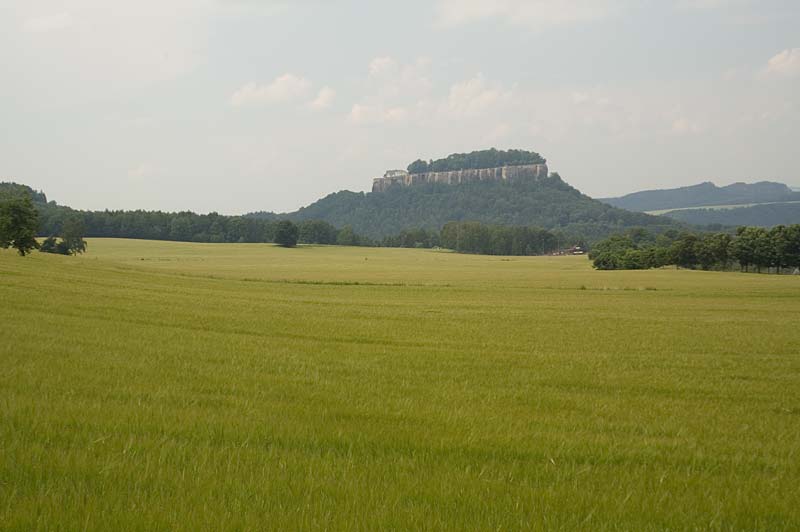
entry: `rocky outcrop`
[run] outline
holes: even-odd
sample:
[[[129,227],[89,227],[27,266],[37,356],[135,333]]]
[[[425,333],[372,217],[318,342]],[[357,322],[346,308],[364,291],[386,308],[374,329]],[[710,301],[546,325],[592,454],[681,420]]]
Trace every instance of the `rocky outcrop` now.
[[[395,185],[407,186],[428,183],[456,184],[481,181],[500,181],[531,178],[533,179],[547,177],[548,173],[548,168],[546,164],[530,164],[532,165],[507,166],[484,169],[470,169],[441,172],[432,172],[413,174],[400,170],[388,170],[382,178],[374,178],[372,192],[382,192]]]

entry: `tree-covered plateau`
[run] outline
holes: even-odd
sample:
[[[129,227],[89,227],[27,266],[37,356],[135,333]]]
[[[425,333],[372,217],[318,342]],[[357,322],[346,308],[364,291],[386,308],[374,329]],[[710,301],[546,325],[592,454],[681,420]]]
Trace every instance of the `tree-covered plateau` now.
[[[408,187],[397,186],[380,193],[360,193],[343,191],[329,195],[293,213],[284,215],[293,220],[323,220],[337,227],[351,226],[356,233],[378,240],[415,227],[438,232],[446,223],[454,221],[474,221],[489,225],[534,226],[567,233],[577,238],[593,242],[634,227],[647,227],[653,232],[682,227],[680,223],[668,218],[627,211],[602,203],[582,194],[554,173],[546,178],[537,180],[523,179],[512,181],[489,181],[455,184],[426,183]],[[271,219],[276,215],[269,213],[259,213],[251,216]]]
[[[407,169],[409,173],[418,173],[452,171],[470,169],[482,169],[506,166],[515,166],[533,164],[543,164],[547,161],[538,153],[530,151],[513,149],[505,151],[492,148],[487,150],[475,151],[468,153],[456,153],[440,159],[426,161],[419,159],[408,165]]]

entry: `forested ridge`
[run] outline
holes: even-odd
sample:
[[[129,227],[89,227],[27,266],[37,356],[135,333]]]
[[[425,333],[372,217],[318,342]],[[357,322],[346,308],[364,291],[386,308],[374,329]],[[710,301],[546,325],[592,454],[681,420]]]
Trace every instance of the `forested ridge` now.
[[[651,211],[720,205],[749,204],[800,200],[800,192],[793,191],[786,185],[782,183],[764,181],[750,184],[744,183],[736,183],[718,188],[714,183],[706,182],[691,186],[668,189],[639,191],[621,197],[600,199],[599,201],[618,207],[635,211]]]
[[[790,225],[800,222],[800,193],[796,193],[798,199],[792,202],[770,203],[732,208],[702,209],[682,209],[669,212],[666,216],[684,223],[696,225],[709,225],[732,226],[742,225],[766,227],[772,227],[778,225]]]

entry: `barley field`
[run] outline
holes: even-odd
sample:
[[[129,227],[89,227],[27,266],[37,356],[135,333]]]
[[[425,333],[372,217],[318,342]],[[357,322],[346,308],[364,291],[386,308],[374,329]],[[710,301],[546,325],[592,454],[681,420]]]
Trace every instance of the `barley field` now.
[[[86,256],[0,254],[0,526],[7,530],[791,530],[800,529],[800,281],[799,277],[675,270],[593,272],[586,257],[486,257],[425,250],[201,244],[92,239]]]

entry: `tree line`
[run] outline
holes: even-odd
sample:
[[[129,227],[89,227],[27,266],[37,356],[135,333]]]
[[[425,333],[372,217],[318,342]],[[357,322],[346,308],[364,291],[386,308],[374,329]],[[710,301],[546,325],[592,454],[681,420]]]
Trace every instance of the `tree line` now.
[[[320,244],[354,243],[363,240],[349,228],[338,229],[331,224],[318,220],[305,220],[297,223],[278,219],[262,219],[244,216],[227,216],[216,213],[198,214],[191,212],[168,213],[157,211],[76,211],[60,206],[54,209],[42,209],[42,219],[39,230],[42,235],[60,234],[66,221],[77,216],[81,221],[86,237],[124,238],[209,243],[271,243],[280,241],[297,243]]]
[[[533,164],[542,164],[547,161],[538,153],[524,150],[499,150],[492,148],[487,150],[475,151],[468,153],[460,153],[452,154],[445,158],[426,161],[419,159],[408,165],[407,169],[409,173],[439,172],[469,169],[480,169]]]
[[[778,273],[800,270],[800,224],[787,226],[779,225],[769,229],[745,226],[738,228],[734,234],[721,232],[709,233],[680,232],[671,230],[656,236],[642,229],[636,229],[620,235],[613,236],[596,244],[589,255],[595,268],[602,270],[631,269],[646,269],[672,265],[684,268],[711,270],[728,270],[737,268],[742,271],[771,272]]]
[[[322,220],[304,220],[296,223],[290,220],[274,220],[216,214],[200,215],[191,212],[171,213],[140,211],[78,211],[47,202],[45,197],[28,193],[27,187],[16,188],[9,194],[7,188],[0,191],[0,246],[14,248],[24,255],[37,248],[44,252],[70,255],[85,252],[87,247],[84,237],[105,237],[224,243],[261,243],[272,242],[289,248],[299,243],[312,244],[422,248],[442,247],[465,253],[497,255],[539,255],[555,251],[564,236],[538,227],[513,227],[472,222],[447,222],[440,231],[421,228],[403,230],[395,235],[376,240],[357,234],[349,225],[339,229]],[[36,235],[47,235],[40,245]]]
[[[422,228],[403,230],[397,235],[384,238],[379,244],[384,247],[429,248],[440,247],[463,253],[491,255],[541,255],[551,253],[559,249],[560,245],[577,243],[563,235],[537,227],[521,226],[507,226],[484,224],[477,222],[448,222],[439,232]]]

